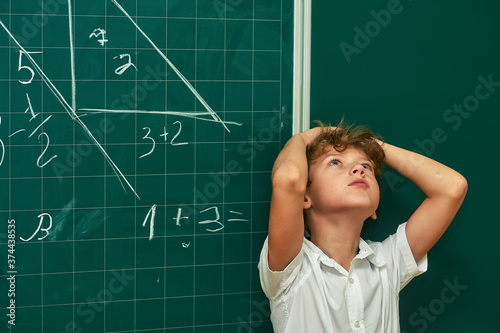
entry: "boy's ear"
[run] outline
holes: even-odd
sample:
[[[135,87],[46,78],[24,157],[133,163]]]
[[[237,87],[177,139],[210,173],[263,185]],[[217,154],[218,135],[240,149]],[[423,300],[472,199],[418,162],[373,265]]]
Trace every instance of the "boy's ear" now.
[[[370,217],[374,220],[378,219],[377,218],[376,212],[374,212]]]
[[[304,196],[304,200],[303,209],[309,209],[311,207],[312,203],[310,198],[307,193]]]

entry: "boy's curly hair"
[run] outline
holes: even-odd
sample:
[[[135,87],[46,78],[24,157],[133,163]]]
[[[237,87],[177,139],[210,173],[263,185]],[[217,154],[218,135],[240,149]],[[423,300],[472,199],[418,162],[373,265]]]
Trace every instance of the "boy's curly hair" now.
[[[343,117],[341,121],[334,129],[330,125],[326,126],[320,121],[315,121],[321,128],[321,132],[310,145],[306,148],[306,155],[308,163],[308,169],[310,170],[311,165],[315,160],[333,147],[336,151],[341,152],[349,147],[353,147],[362,150],[372,162],[374,166],[374,173],[377,179],[381,174],[381,170],[385,156],[384,150],[376,140],[383,140],[380,136],[375,135],[372,130],[364,126],[359,126],[355,127],[344,122]],[[306,237],[309,232],[309,224],[307,215],[304,209],[304,225],[306,232]],[[310,184],[310,180],[308,180],[308,185]]]
[[[376,139],[382,140],[379,136],[375,135],[372,130],[364,126],[359,126],[355,127],[344,122],[343,118],[335,129],[330,126],[326,126],[320,121],[315,121],[322,129],[320,134],[316,138],[307,148],[306,153],[309,168],[316,159],[333,147],[336,151],[341,152],[349,147],[353,147],[362,150],[373,163],[375,176],[379,178],[381,174],[381,170],[385,154],[383,148],[376,141]]]

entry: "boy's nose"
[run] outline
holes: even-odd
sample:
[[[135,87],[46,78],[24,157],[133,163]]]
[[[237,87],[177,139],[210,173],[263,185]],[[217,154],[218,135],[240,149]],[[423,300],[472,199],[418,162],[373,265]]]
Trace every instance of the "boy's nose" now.
[[[361,164],[357,164],[351,169],[351,173],[354,175],[363,175],[365,174],[365,170],[363,166]]]

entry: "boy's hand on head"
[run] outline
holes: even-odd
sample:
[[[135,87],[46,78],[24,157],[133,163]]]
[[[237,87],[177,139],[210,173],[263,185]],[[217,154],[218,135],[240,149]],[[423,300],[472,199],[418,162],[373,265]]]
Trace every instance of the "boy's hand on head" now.
[[[314,141],[316,137],[320,134],[321,130],[321,129],[317,127],[305,131],[299,134],[299,136],[305,141],[303,142],[308,146]]]
[[[311,145],[318,136],[323,130],[335,129],[335,127],[326,127],[322,128],[320,127],[316,127],[311,129],[310,129],[303,132],[299,134],[304,140],[305,143],[307,147]]]

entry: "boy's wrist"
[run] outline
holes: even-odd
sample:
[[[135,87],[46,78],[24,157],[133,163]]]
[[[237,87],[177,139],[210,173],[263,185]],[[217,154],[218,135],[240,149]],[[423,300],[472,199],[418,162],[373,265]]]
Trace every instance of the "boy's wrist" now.
[[[322,129],[321,127],[316,127],[305,131],[298,134],[303,140],[307,148],[308,147],[314,142],[314,141],[318,136],[321,133]]]

